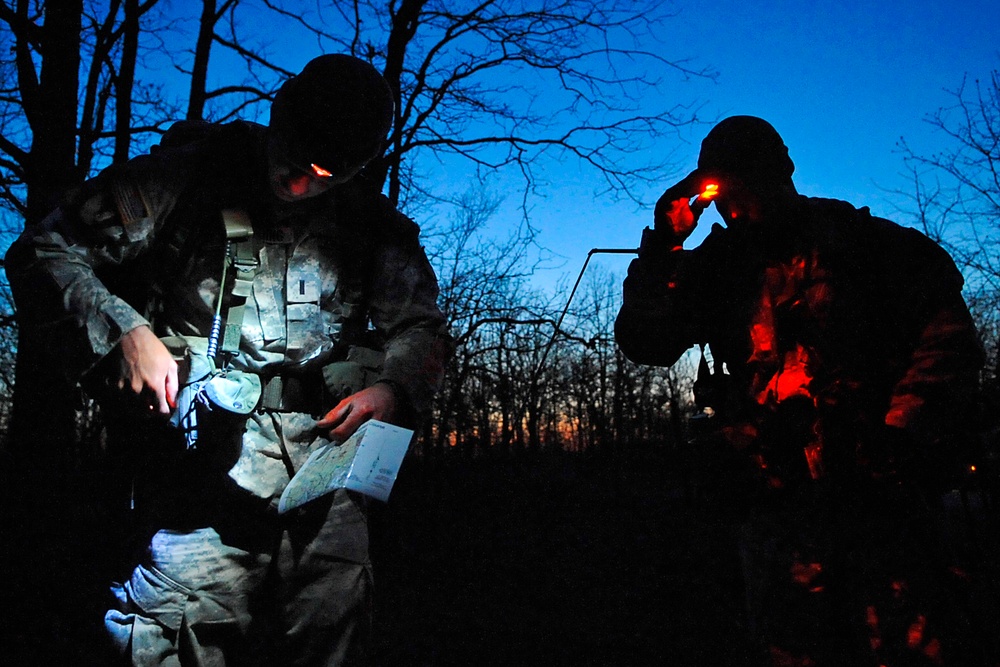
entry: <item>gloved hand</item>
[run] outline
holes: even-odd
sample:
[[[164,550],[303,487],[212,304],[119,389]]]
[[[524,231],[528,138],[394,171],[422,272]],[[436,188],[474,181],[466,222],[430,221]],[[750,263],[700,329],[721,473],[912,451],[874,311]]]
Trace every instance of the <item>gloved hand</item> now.
[[[675,263],[670,256],[672,252],[681,248],[684,240],[694,231],[698,218],[707,205],[691,207],[690,199],[702,192],[706,176],[696,171],[692,173],[666,191],[659,199],[654,209],[654,224],[652,229],[647,227],[643,232],[637,259],[630,264],[628,275],[624,285],[626,301],[633,305],[647,298],[657,299],[665,294]]]
[[[675,247],[679,247],[685,239],[689,237],[696,227],[698,219],[711,200],[710,198],[699,198],[692,208],[691,199],[703,193],[708,176],[704,173],[696,169],[675,185],[667,189],[659,199],[654,209],[654,230],[669,238]]]
[[[328,429],[330,439],[339,442],[345,442],[362,424],[370,419],[376,419],[382,421],[392,421],[397,413],[400,402],[392,386],[384,382],[377,382],[371,386],[363,389],[344,399],[317,422],[317,428]]]

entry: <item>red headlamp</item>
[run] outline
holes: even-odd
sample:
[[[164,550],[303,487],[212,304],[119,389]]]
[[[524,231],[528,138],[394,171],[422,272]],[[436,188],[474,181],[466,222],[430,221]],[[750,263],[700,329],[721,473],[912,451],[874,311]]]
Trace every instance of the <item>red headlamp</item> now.
[[[719,185],[716,183],[706,183],[702,192],[698,195],[699,199],[707,200],[711,200],[719,194]]]

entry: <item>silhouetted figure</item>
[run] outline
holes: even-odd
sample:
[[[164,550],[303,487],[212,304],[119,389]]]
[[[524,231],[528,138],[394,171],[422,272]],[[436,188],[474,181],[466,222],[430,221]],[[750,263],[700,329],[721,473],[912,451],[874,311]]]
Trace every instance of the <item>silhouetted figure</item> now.
[[[724,458],[734,451],[745,465],[717,482],[739,490],[740,507],[749,508],[740,539],[751,631],[760,644],[763,665],[981,665],[986,644],[968,607],[969,568],[939,535],[934,508],[943,494],[964,484],[975,454],[970,429],[982,352],[961,291],[964,280],[947,253],[924,236],[844,202],[800,196],[792,183],[793,164],[781,137],[767,121],[744,115],[722,120],[703,140],[697,169],[665,192],[656,205],[654,229],[644,231],[641,249],[624,282],[624,303],[616,323],[616,338],[626,356],[641,364],[670,365],[695,344],[708,345],[715,368],[703,364],[695,394],[713,409],[703,420],[697,445]],[[713,201],[724,220],[694,249],[682,249],[703,210]]]
[[[380,153],[393,117],[393,93],[372,65],[346,55],[325,55],[313,60],[277,92],[268,127],[246,122],[177,124],[152,153],[109,168],[68,196],[65,204],[19,238],[7,256],[7,269],[24,322],[48,329],[69,375],[102,397],[109,427],[128,464],[138,548],[103,622],[124,663],[139,665],[346,665],[366,662],[371,634],[371,568],[364,496],[340,489],[281,516],[275,509],[288,480],[318,447],[347,439],[368,418],[406,423],[427,412],[452,344],[437,302],[437,281],[418,240],[419,229],[368,182],[362,168]]]

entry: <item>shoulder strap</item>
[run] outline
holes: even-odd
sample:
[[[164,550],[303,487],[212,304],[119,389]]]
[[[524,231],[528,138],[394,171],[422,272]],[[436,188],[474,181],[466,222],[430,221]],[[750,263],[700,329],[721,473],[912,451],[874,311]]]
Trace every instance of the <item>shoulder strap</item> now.
[[[259,262],[253,249],[253,232],[251,220],[243,209],[223,209],[221,213],[226,235],[226,251],[215,316],[209,339],[208,356],[215,358],[218,350],[223,318],[222,312],[228,286],[227,275],[230,266],[234,272],[228,307],[225,317],[225,327],[221,348],[224,353],[236,353],[239,349],[241,330],[247,299],[250,295],[254,278],[259,267]]]

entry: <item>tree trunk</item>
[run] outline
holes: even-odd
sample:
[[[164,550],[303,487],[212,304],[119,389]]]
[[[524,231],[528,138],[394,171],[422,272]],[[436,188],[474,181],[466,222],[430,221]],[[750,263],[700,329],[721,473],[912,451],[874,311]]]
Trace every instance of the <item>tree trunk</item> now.
[[[207,74],[211,49],[214,37],[215,24],[217,19],[215,0],[203,0],[201,19],[199,23],[199,32],[196,44],[194,61],[192,69],[187,120],[202,120],[204,116],[204,108],[206,99]]]
[[[62,360],[52,355],[53,347],[43,333],[20,322],[9,449],[4,460],[4,492],[8,494],[5,543],[11,548],[5,553],[5,571],[18,572],[10,592],[21,619],[47,619],[42,624],[23,622],[9,655],[15,663],[24,664],[19,655],[37,664],[86,664],[98,658],[97,623],[80,623],[81,618],[99,614],[96,575],[91,569],[93,554],[100,552],[83,540],[95,538],[81,527],[85,499],[78,495],[81,473],[76,465],[76,395],[59,368]],[[26,227],[37,223],[53,210],[65,190],[83,180],[76,156],[77,119],[83,0],[47,1],[39,44],[18,43],[19,89],[31,92],[21,97],[33,140],[25,165],[27,190]],[[41,56],[40,74],[36,82],[34,65],[23,60],[35,47]],[[31,285],[14,294],[15,302],[24,303],[33,298]]]
[[[44,53],[38,87],[29,104],[26,99],[25,108],[33,135],[33,140],[27,170],[27,222],[31,224],[40,220],[54,208],[60,194],[69,186],[79,182],[82,177],[76,167],[77,96],[80,64],[80,38],[83,5],[82,0],[65,0],[46,3],[42,45]]]
[[[113,158],[115,162],[123,162],[129,159],[131,138],[132,94],[136,64],[140,26],[139,16],[140,12],[139,0],[125,0],[122,60],[116,83],[116,98],[115,145]]]
[[[28,183],[26,227],[37,223],[53,209],[64,191],[83,179],[76,165],[77,101],[83,4],[82,0],[64,0],[46,3],[43,33],[43,56],[40,79],[35,93],[25,100],[25,110],[32,131],[33,139],[26,170]],[[11,430],[12,451],[24,447],[36,448],[42,443],[67,443],[73,439],[75,424],[74,402],[68,384],[60,381],[59,360],[51,357],[51,347],[38,332],[29,331],[22,325],[20,329]],[[15,294],[15,300],[31,299],[31,294]]]

